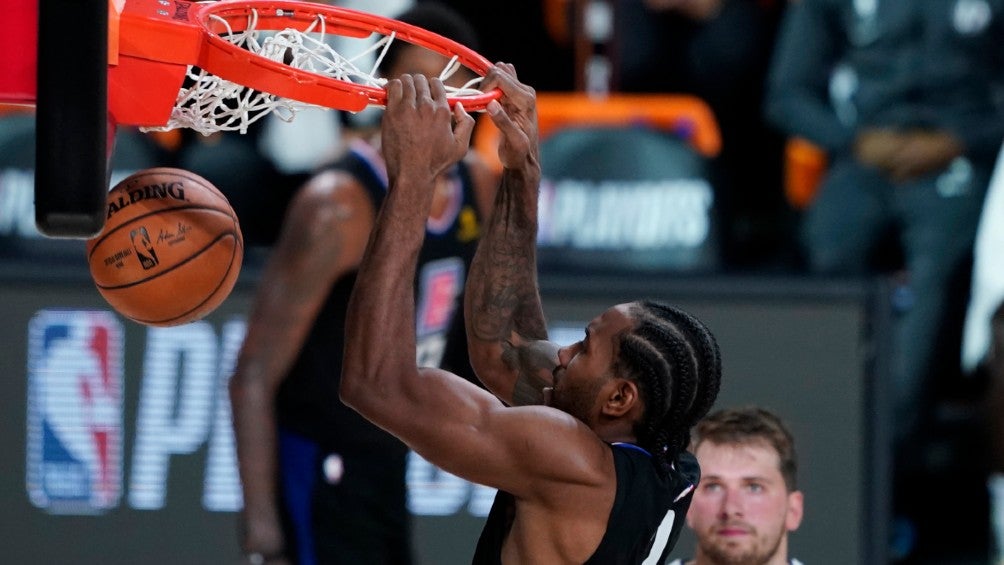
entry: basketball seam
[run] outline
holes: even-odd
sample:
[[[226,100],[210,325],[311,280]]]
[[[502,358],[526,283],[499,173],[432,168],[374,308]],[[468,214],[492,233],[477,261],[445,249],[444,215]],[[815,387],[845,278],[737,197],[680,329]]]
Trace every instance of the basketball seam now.
[[[113,286],[107,286],[95,283],[98,288],[104,290],[120,290],[148,282],[169,273],[193,260],[201,255],[222,239],[228,237],[233,237],[236,244],[237,240],[236,232],[230,232],[222,233],[182,261],[160,272],[143,279],[137,280],[129,283]],[[241,248],[241,246],[238,242],[234,249]],[[233,260],[233,254],[231,260],[231,265]]]
[[[238,250],[242,250],[243,247],[238,239],[237,240],[226,272],[212,292],[207,295],[205,299],[198,304],[186,311],[174,317],[163,319],[144,319],[133,317],[129,318],[137,322],[147,324],[169,324],[174,321],[181,319],[188,315],[192,312],[197,310],[214,297],[221,288],[231,272]],[[232,234],[222,234],[225,235],[234,235]]]
[[[150,216],[162,214],[168,212],[173,212],[187,210],[202,210],[209,211],[224,215],[229,218],[234,219],[235,215],[227,211],[205,205],[200,205],[192,204],[154,210],[132,218],[118,225],[110,231],[94,241],[93,245],[87,256],[89,262],[94,254],[105,240],[130,223],[146,218]]]
[[[125,182],[134,179],[138,179],[149,176],[166,175],[173,175],[190,180],[204,188],[210,189],[215,195],[220,197],[229,204],[229,202],[225,195],[214,185],[204,178],[183,169],[178,169],[167,167],[157,167],[134,173],[121,182]]]

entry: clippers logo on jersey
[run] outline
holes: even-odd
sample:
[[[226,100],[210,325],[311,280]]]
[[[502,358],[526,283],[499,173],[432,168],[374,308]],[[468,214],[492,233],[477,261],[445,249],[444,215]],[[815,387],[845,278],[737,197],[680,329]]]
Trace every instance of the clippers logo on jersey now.
[[[458,307],[458,298],[463,289],[464,279],[464,262],[456,256],[426,263],[422,268],[419,277],[416,317],[416,360],[419,366],[430,367],[439,367],[445,354],[449,329]]]
[[[29,497],[34,505],[56,514],[92,514],[117,506],[120,497],[122,481],[122,328],[115,316],[105,311],[75,311],[41,310],[29,321],[27,461],[27,485]]]
[[[456,300],[463,288],[464,266],[461,259],[453,257],[431,262],[424,266],[421,273],[417,314],[417,335],[422,336],[432,333],[445,331],[449,327],[456,305]]]

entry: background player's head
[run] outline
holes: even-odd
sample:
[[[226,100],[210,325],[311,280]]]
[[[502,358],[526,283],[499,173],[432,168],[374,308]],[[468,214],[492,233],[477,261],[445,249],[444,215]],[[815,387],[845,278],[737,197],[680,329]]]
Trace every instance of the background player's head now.
[[[472,26],[459,14],[447,6],[434,2],[420,2],[408,10],[396,16],[395,19],[421,28],[452,40],[476,51],[478,50],[477,36]],[[430,77],[438,77],[449,61],[447,57],[423,47],[400,41],[394,41],[388,48],[381,65],[382,73],[386,78],[393,78],[405,74],[420,74]],[[452,87],[459,87],[474,77],[474,73],[462,66],[445,84]]]
[[[717,411],[698,423],[693,429],[692,448],[701,467],[701,481],[693,497],[686,521],[697,537],[697,563],[766,563],[770,559],[787,559],[787,534],[799,527],[803,513],[803,495],[797,489],[797,462],[793,436],[783,421],[770,411],[755,406]]]

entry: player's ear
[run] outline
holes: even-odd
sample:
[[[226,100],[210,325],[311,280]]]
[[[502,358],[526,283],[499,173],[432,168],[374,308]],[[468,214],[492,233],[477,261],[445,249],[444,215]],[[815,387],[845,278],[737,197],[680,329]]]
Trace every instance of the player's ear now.
[[[794,491],[788,494],[788,508],[785,521],[785,526],[788,531],[796,531],[800,524],[803,516],[803,493],[800,491]]]
[[[605,391],[604,405],[602,410],[605,415],[613,417],[619,417],[625,415],[639,403],[639,392],[637,384],[633,381],[625,378],[615,377],[611,381]]]

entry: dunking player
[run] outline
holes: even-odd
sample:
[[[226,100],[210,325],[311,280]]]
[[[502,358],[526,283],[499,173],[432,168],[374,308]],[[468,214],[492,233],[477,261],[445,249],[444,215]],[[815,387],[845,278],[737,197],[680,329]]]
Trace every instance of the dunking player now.
[[[643,300],[611,307],[588,323],[584,340],[562,348],[548,341],[536,280],[535,248],[538,188],[540,176],[534,91],[518,81],[511,65],[495,65],[482,86],[502,89],[502,103],[492,102],[487,110],[503,136],[499,152],[504,171],[491,219],[468,276],[465,312],[471,358],[478,376],[494,395],[445,370],[415,365],[415,302],[409,281],[414,272],[436,175],[464,156],[474,121],[459,105],[451,112],[441,82],[407,74],[389,83],[383,130],[391,189],[380,212],[349,305],[341,389],[342,401],[446,471],[500,489],[475,552],[474,563],[554,564],[662,562],[678,536],[699,471],[694,458],[685,452],[691,426],[712,406],[720,385],[720,358],[714,337],[699,321],[677,309]]]
[[[337,396],[345,311],[357,267],[388,185],[379,131],[354,138],[347,156],[315,177],[295,194],[261,281],[231,389],[245,507],[241,517],[242,545],[250,563],[398,564],[411,562],[411,538],[405,493],[406,446],[339,403]],[[433,196],[423,218],[425,246],[415,250],[419,269],[403,283],[419,294],[418,339],[421,363],[472,375],[467,358],[461,309],[464,280],[496,182],[470,155],[455,166],[441,168],[428,187]],[[397,18],[475,48],[473,33],[454,13],[423,3]],[[390,77],[405,72],[439,75],[447,59],[417,46],[396,42],[386,55],[382,66]]]

